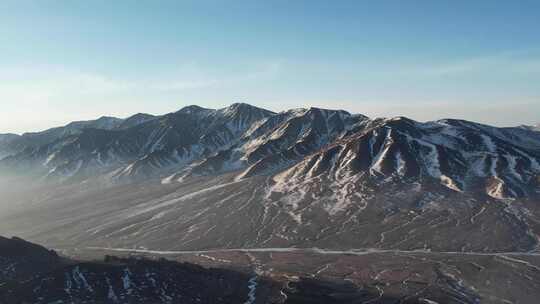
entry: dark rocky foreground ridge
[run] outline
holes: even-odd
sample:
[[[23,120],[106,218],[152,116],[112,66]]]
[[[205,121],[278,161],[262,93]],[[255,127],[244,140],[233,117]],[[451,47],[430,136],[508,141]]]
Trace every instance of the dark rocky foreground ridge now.
[[[456,303],[529,303],[539,295],[538,287],[540,276],[538,256],[521,256],[501,255],[469,256],[395,252],[332,254],[311,251],[224,251],[172,254],[166,260],[155,255],[134,255],[117,252],[121,257],[106,255],[102,261],[87,259],[106,253],[98,251],[85,251],[85,261],[61,257],[54,252],[22,240],[0,238],[0,253],[0,304],[21,303],[307,303],[407,303],[411,304]],[[521,290],[504,289],[509,283],[519,284]]]
[[[0,303],[6,304],[13,303],[243,303],[248,300],[248,275],[229,270],[215,269],[208,269],[191,264],[170,262],[165,260],[151,260],[131,258],[124,259],[111,257],[106,257],[104,261],[90,261],[85,262],[59,257],[54,253],[39,246],[16,239],[2,239],[0,246],[0,270],[3,275],[0,279]],[[271,287],[261,283],[261,289]]]
[[[398,303],[434,303],[417,295],[402,295],[400,299],[396,297],[379,294],[377,288],[357,286],[353,283],[332,279],[322,279],[311,277],[292,277],[285,281],[262,271],[262,265],[258,265],[258,270],[255,274],[231,269],[207,268],[190,263],[183,263],[159,259],[151,259],[140,257],[120,257],[108,256],[102,261],[81,261],[60,257],[54,252],[41,247],[16,238],[10,239],[0,238],[0,267],[0,303],[6,304],[17,303],[366,303]],[[443,299],[447,303],[476,303],[477,296],[464,288],[455,290],[454,294],[446,295],[442,285],[427,292],[421,292],[422,296]],[[450,281],[446,288],[452,288]]]

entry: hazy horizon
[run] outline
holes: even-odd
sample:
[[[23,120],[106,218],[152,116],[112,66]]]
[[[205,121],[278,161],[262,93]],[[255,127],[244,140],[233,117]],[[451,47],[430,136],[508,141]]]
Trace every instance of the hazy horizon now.
[[[352,111],[346,108],[339,108],[330,106],[318,105],[300,105],[296,107],[276,109],[260,106],[243,101],[235,101],[228,104],[224,104],[223,106],[213,107],[192,103],[180,104],[178,107],[162,113],[154,112],[132,111],[131,113],[107,114],[107,113],[95,116],[83,116],[75,114],[73,115],[73,119],[69,119],[64,121],[56,121],[49,124],[44,124],[43,127],[36,127],[36,129],[21,130],[17,130],[9,132],[4,132],[0,129],[0,134],[14,134],[21,135],[25,133],[29,133],[38,132],[57,127],[61,127],[73,122],[95,120],[104,117],[111,117],[123,119],[127,118],[133,115],[141,113],[159,116],[175,112],[184,107],[195,105],[211,109],[218,109],[226,107],[236,102],[245,103],[278,113],[284,111],[297,108],[307,108],[314,107],[335,110],[344,110],[352,114],[360,114],[365,115],[371,118],[389,118],[399,116],[404,116],[419,121],[423,122],[449,118],[466,120],[502,127],[513,127],[523,125],[537,125],[539,121],[532,121],[529,123],[520,123],[512,125],[502,125],[492,124],[488,121],[483,121],[459,117],[443,116],[431,118],[423,117],[414,112],[409,109],[410,115],[402,114],[408,112],[406,111],[392,115],[369,115],[366,113]],[[511,109],[502,108],[497,110],[502,114]],[[392,111],[388,111],[388,113],[392,113]]]
[[[444,118],[459,118],[499,126],[531,125],[540,122],[540,14],[540,3],[533,1],[496,2],[484,0],[474,2],[444,3],[422,0],[399,4],[390,0],[371,3],[355,1],[328,2],[324,1],[162,1],[158,3],[121,1],[9,1],[0,2],[0,133],[20,133],[43,130],[73,121],[94,119],[103,115],[125,117],[138,112],[161,114],[171,112],[190,104],[218,108],[239,101],[276,111],[309,106],[340,109],[373,117],[405,116],[422,121]]]

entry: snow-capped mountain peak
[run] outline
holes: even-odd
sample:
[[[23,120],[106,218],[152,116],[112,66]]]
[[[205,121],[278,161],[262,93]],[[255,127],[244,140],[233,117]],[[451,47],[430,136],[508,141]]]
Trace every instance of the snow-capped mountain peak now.
[[[362,176],[377,182],[397,181],[431,183],[462,192],[480,192],[496,198],[505,198],[529,196],[536,193],[538,175],[540,171],[540,134],[523,128],[498,128],[462,120],[446,119],[423,123],[404,117],[370,119],[360,114],[351,114],[345,111],[316,108],[296,109],[275,113],[243,103],[235,103],[228,107],[215,110],[192,105],[162,116],[140,114],[124,119],[103,117],[93,121],[75,122],[63,127],[21,136],[2,136],[0,147],[20,147],[13,152],[4,152],[5,159],[0,162],[1,166],[22,169],[51,177],[74,178],[86,178],[103,174],[119,179],[222,174],[231,171],[238,171],[238,179],[286,172],[287,180],[304,180],[324,175],[337,181]],[[32,142],[26,146],[24,140]]]

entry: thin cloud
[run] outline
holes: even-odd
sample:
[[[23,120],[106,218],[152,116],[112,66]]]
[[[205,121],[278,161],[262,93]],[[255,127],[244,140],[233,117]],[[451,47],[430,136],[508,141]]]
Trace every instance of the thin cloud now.
[[[166,91],[176,91],[194,89],[199,89],[224,86],[237,84],[241,84],[245,82],[263,80],[269,80],[275,78],[281,73],[283,66],[281,62],[270,62],[258,65],[250,72],[243,74],[231,75],[227,77],[206,77],[196,80],[185,80],[156,82],[150,82],[143,84],[137,84],[137,87]]]
[[[417,66],[409,68],[402,66],[402,72],[411,74],[415,74],[427,76],[440,76],[459,75],[468,73],[498,71],[510,73],[540,73],[540,54],[535,50],[529,50],[525,51],[510,51],[482,56],[463,59],[441,64],[435,64],[423,66]]]
[[[19,67],[0,70],[0,100],[22,101],[29,100],[34,102],[41,100],[46,101],[54,97],[73,98],[82,94],[96,94],[121,93],[135,90],[144,91],[151,94],[152,91],[178,91],[202,89],[239,83],[248,81],[268,79],[276,76],[281,70],[281,63],[273,62],[254,66],[251,72],[225,76],[214,76],[214,72],[201,69],[194,72],[189,71],[167,79],[131,80],[119,79],[100,74],[68,69],[64,67],[51,66]]]

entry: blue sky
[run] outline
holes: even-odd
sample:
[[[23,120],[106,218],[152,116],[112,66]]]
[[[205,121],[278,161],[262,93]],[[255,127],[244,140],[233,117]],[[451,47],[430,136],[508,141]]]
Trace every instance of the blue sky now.
[[[102,115],[127,116],[136,112],[166,113],[190,104],[216,108],[235,102],[245,102],[278,111],[289,108],[314,106],[343,109],[372,116],[404,115],[420,120],[456,117],[502,126],[540,122],[540,1],[314,1],[51,1],[2,0],[0,6],[0,133],[34,131],[76,120],[94,118]]]

